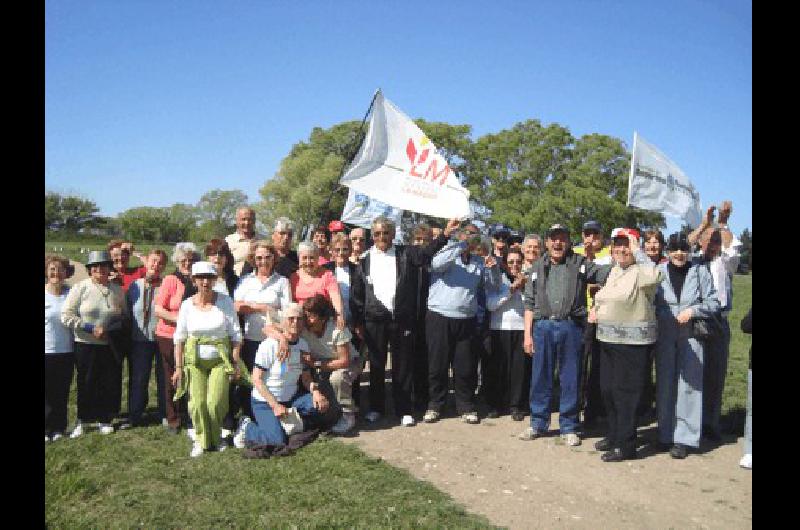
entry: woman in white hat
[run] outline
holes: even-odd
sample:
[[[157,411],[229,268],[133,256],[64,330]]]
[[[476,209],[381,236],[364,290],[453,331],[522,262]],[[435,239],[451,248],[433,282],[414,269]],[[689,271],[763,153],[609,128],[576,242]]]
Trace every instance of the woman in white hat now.
[[[90,277],[79,282],[70,289],[61,312],[61,322],[74,332],[77,373],[77,409],[78,421],[70,437],[75,438],[82,435],[88,422],[98,422],[99,431],[103,434],[110,434],[114,432],[112,421],[117,409],[121,387],[121,364],[112,352],[108,332],[122,327],[124,319],[128,318],[125,296],[121,286],[109,280],[112,263],[109,251],[91,251],[86,265]]]
[[[174,399],[178,399],[189,389],[188,406],[196,436],[190,456],[195,457],[209,450],[225,450],[226,444],[221,436],[221,424],[229,405],[228,397],[231,376],[238,378],[241,341],[241,331],[232,299],[227,295],[213,290],[218,274],[213,265],[205,260],[192,264],[191,274],[197,293],[183,301],[180,307],[174,337],[176,366],[172,379],[173,385],[178,388]]]

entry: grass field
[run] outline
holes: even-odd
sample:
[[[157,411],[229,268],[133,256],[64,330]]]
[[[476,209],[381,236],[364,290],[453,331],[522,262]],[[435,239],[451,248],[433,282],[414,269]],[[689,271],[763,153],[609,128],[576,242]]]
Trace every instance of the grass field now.
[[[434,487],[334,439],[320,439],[294,455],[263,460],[245,460],[237,449],[208,454],[196,459],[189,458],[190,440],[183,434],[170,436],[159,424],[103,436],[93,430],[76,440],[65,439],[45,446],[45,515],[48,527],[57,528],[208,528],[371,527],[490,528],[488,520],[471,514]],[[748,354],[752,338],[742,333],[738,324],[752,303],[752,275],[734,277],[734,308],[729,318],[732,332],[731,350],[723,406],[729,429],[741,435],[746,398]],[[46,243],[45,251],[63,247],[62,253],[81,262],[80,244]],[[76,419],[75,386],[73,382],[69,414],[70,428]],[[150,412],[156,403],[155,377],[151,377]],[[126,411],[127,387],[123,384],[123,411]],[[169,245],[159,246],[170,253]]]

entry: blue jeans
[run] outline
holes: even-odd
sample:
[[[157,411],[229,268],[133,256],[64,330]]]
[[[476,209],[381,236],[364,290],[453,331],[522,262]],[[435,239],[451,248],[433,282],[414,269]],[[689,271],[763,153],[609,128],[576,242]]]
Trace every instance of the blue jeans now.
[[[535,321],[533,335],[535,349],[532,361],[531,386],[530,392],[531,426],[535,431],[546,432],[549,428],[551,414],[550,405],[555,367],[557,360],[559,368],[560,398],[559,419],[560,432],[564,434],[577,432],[578,424],[578,401],[583,333],[583,328],[571,320],[563,320],[559,321],[542,319]]]
[[[248,424],[245,429],[245,441],[261,445],[285,445],[288,438],[268,402],[257,400],[251,397],[251,406],[256,421]],[[289,401],[280,403],[288,408],[295,407],[302,418],[320,414],[313,404],[312,395],[304,390],[299,390]]]
[[[128,357],[129,378],[128,383],[128,403],[129,419],[132,424],[140,423],[148,401],[150,375],[154,357],[156,361],[157,396],[159,417],[166,418],[162,363],[159,349],[156,341],[133,341],[131,351]]]

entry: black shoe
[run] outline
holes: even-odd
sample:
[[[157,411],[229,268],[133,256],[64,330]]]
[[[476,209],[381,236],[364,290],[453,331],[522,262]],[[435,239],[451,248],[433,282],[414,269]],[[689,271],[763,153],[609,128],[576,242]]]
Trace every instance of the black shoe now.
[[[492,419],[500,417],[498,411],[494,409],[490,409],[487,413],[486,417]]]
[[[513,420],[516,421],[523,421],[525,417],[525,413],[518,411],[513,411],[511,415]]]
[[[721,442],[722,438],[721,433],[715,431],[708,427],[703,427],[702,432],[702,436],[706,439],[713,442]]]
[[[605,462],[615,462],[633,459],[637,457],[635,449],[631,450],[624,451],[619,448],[613,448],[601,456],[601,460]]]
[[[594,448],[599,451],[608,451],[612,450],[612,445],[609,439],[605,438],[604,438],[594,443]]]
[[[675,444],[670,450],[670,457],[677,459],[685,459],[688,454],[688,449],[686,445],[680,444]]]

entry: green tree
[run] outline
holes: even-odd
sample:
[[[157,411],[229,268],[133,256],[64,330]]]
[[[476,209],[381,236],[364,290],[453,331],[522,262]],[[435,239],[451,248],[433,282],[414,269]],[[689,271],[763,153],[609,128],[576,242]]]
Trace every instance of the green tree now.
[[[170,221],[168,209],[164,208],[150,207],[133,207],[117,215],[117,222],[125,237],[130,239],[135,242],[142,241],[166,241],[169,230]]]
[[[197,208],[193,205],[182,203],[176,203],[166,209],[169,219],[169,224],[164,235],[164,241],[171,242],[188,241],[191,237],[192,231],[197,226],[198,218]]]
[[[752,270],[752,234],[748,227],[741,234],[739,238],[742,244],[740,263],[746,263],[749,269]]]
[[[235,215],[238,208],[248,205],[247,195],[240,190],[227,190],[215,189],[206,193],[201,197],[196,206],[196,214],[208,233],[220,234],[223,236],[235,230]]]
[[[474,200],[485,208],[485,221],[498,222],[529,232],[543,232],[554,223],[566,224],[574,235],[579,233],[583,222],[593,218],[609,229],[616,226],[665,226],[663,216],[626,206],[629,156],[620,140],[606,135],[591,134],[575,139],[568,129],[558,124],[542,125],[540,121],[531,119],[517,124],[511,129],[483,136],[475,142],[468,165],[468,186]]]
[[[97,215],[99,209],[93,201],[79,196],[71,195],[62,195],[53,191],[45,193],[45,217],[46,229],[55,230],[62,230],[76,234],[80,230],[99,226],[102,222]]]

